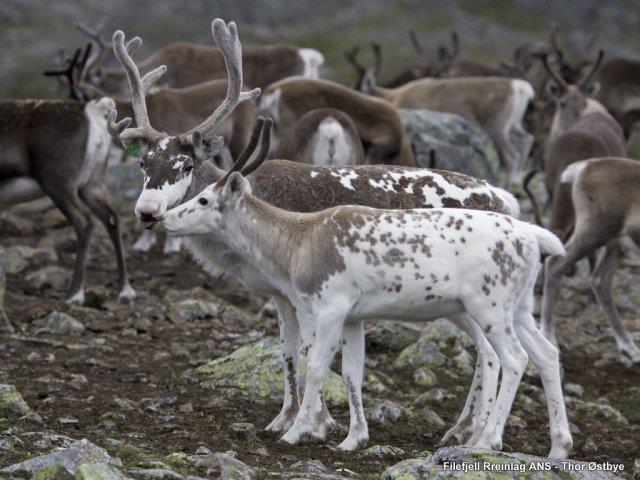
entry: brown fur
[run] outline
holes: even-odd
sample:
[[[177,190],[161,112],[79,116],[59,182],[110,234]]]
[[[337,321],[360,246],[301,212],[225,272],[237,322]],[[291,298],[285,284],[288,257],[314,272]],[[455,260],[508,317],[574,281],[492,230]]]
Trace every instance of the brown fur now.
[[[162,80],[163,84],[176,88],[182,88],[216,79],[226,79],[226,69],[221,53],[217,47],[186,42],[176,42],[167,45],[146,59],[138,63],[142,75],[161,65],[167,65],[167,71]],[[302,74],[304,66],[296,47],[287,45],[271,45],[267,46],[244,46],[243,52],[244,85],[263,88],[272,83],[288,76]],[[98,83],[106,92],[120,97],[128,95],[127,79],[120,68],[106,70]]]
[[[276,82],[265,89],[263,96],[278,89],[282,92],[279,105],[280,115],[273,128],[279,134],[287,131],[306,113],[317,108],[336,108],[348,114],[354,121],[367,153],[374,163],[383,163],[410,166],[416,165],[410,143],[396,109],[385,100],[377,99],[353,90],[334,82],[300,77],[293,77]]]
[[[349,160],[346,164],[355,165],[359,165],[364,164],[364,152],[360,138],[357,132],[357,127],[351,118],[345,113],[339,110],[332,108],[326,108],[313,110],[303,115],[300,119],[289,131],[284,134],[275,157],[303,163],[309,163],[309,157],[314,146],[313,141],[323,120],[331,118],[339,122],[346,133],[353,147],[351,156]]]
[[[600,89],[596,97],[614,116],[623,126],[626,136],[630,135],[635,119],[630,113],[640,111],[640,61],[631,59],[617,58],[604,63],[599,73],[598,78]]]

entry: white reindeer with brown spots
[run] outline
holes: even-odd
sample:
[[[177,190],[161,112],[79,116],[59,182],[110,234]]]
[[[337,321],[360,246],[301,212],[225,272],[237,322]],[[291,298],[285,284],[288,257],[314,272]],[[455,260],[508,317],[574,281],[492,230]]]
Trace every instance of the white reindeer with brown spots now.
[[[546,230],[493,212],[459,209],[382,210],[355,206],[343,206],[313,213],[293,213],[276,208],[252,196],[250,183],[238,172],[233,172],[186,203],[169,211],[162,221],[166,229],[176,235],[198,236],[225,242],[233,255],[249,264],[291,303],[299,318],[312,322],[315,333],[309,356],[307,382],[302,403],[293,425],[282,438],[284,442],[295,444],[309,437],[325,440],[327,431],[321,400],[322,383],[335,352],[342,342],[342,373],[349,394],[350,424],[348,437],[338,446],[343,450],[353,450],[368,442],[368,430],[364,415],[361,393],[364,358],[363,320],[387,318],[405,321],[422,321],[460,314],[481,328],[500,359],[502,374],[501,386],[485,427],[472,443],[477,447],[501,449],[504,425],[530,354],[540,373],[548,402],[552,446],[550,457],[566,458],[572,447],[562,392],[557,349],[540,334],[532,316],[534,287],[542,252],[562,256],[564,249],[559,239]]]

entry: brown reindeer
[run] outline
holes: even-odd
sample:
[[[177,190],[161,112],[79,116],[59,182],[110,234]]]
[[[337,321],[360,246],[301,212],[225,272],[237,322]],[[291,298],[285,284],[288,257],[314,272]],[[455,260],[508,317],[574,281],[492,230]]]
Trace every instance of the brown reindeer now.
[[[506,184],[513,184],[529,154],[533,138],[523,127],[522,122],[529,103],[534,98],[534,92],[530,84],[523,80],[498,77],[473,77],[438,79],[428,78],[416,80],[395,89],[389,89],[376,86],[376,72],[379,68],[372,69],[361,66],[353,54],[352,63],[361,76],[358,89],[373,96],[385,99],[397,108],[427,109],[456,114],[485,129],[495,144],[500,155],[503,166],[507,171]],[[522,138],[522,146],[519,151],[513,142],[512,134]],[[379,50],[373,48],[376,59],[375,64],[379,65]]]
[[[368,163],[379,163],[409,166],[415,166],[415,161],[410,142],[396,108],[388,102],[353,90],[337,83],[326,80],[297,77],[291,77],[272,84],[265,89],[260,100],[258,109],[260,113],[271,117],[275,123],[272,138],[273,145],[278,148],[282,135],[294,126],[298,119],[310,111],[321,108],[332,108],[343,111],[351,117],[354,122],[364,147]]]
[[[324,108],[311,111],[303,115],[300,119],[289,131],[285,133],[275,157],[303,163],[308,163],[316,165],[329,165],[333,166],[358,165],[364,164],[364,150],[354,122],[345,112],[331,108]]]
[[[135,293],[128,282],[118,217],[108,204],[108,194],[103,181],[109,148],[111,142],[106,130],[106,115],[116,105],[110,98],[85,103],[72,100],[9,100],[0,102],[0,206],[25,202],[47,195],[62,212],[74,229],[78,239],[76,258],[69,302],[84,304],[84,280],[89,244],[93,228],[92,214],[96,216],[106,228],[115,249],[119,273],[119,298],[135,298]]]
[[[604,62],[597,77],[600,87],[596,97],[621,124],[627,138],[631,135],[634,125],[640,118],[640,61],[634,59],[620,58],[615,58]]]
[[[593,81],[603,57],[602,51],[597,61],[588,75],[574,85],[567,83],[549,63],[548,56],[544,57],[544,63],[550,76],[554,82],[555,88],[556,108],[549,137],[550,146],[545,161],[545,186],[551,201],[551,209],[549,229],[565,241],[568,237],[574,225],[570,187],[560,182],[560,176],[567,166],[580,160],[597,157],[612,156],[624,157],[626,153],[623,133],[621,127],[606,110],[602,104],[588,96],[592,91]],[[534,205],[537,221],[541,224],[541,215],[534,196],[527,190]]]
[[[566,245],[566,257],[553,256],[547,259],[542,312],[542,325],[548,339],[555,341],[554,310],[563,274],[568,271],[581,259],[594,254],[600,247],[605,247],[590,281],[591,287],[611,327],[619,350],[634,362],[640,362],[640,350],[619,317],[611,293],[613,277],[625,251],[632,253],[640,261],[640,163],[626,158],[596,158],[571,164],[561,175],[560,182],[571,190],[571,201],[575,211],[575,228]]]
[[[162,65],[168,66],[167,72],[163,79],[164,85],[176,88],[183,88],[216,79],[222,79],[226,76],[225,62],[219,50],[215,47],[187,42],[170,43],[137,65],[143,74]],[[276,81],[289,76],[298,75],[314,78],[319,77],[319,69],[324,62],[324,56],[317,50],[286,45],[259,45],[244,47],[243,66],[246,85],[263,88]],[[126,97],[128,93],[128,86],[126,77],[121,69],[105,69],[100,72],[94,71],[97,62],[92,64],[93,76],[89,75],[87,81],[101,87],[106,92],[117,97]],[[95,42],[102,45],[101,50],[106,48],[105,43],[99,40],[99,32],[82,26],[82,31]]]

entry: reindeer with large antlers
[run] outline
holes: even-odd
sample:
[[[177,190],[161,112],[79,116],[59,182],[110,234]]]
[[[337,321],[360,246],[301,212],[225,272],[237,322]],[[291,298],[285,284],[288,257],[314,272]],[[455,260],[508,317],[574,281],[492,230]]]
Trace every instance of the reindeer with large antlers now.
[[[347,167],[325,167],[274,159],[261,165],[248,157],[260,160],[267,155],[263,142],[269,138],[270,122],[258,121],[247,152],[238,159],[235,169],[245,175],[255,195],[281,208],[292,211],[306,212],[317,211],[341,204],[355,204],[386,208],[407,208],[442,206],[484,209],[515,215],[519,213],[517,201],[507,192],[461,174],[434,170],[374,165]],[[221,142],[208,137],[208,149],[197,149],[191,144],[180,140],[185,135],[144,137],[146,132],[126,130],[127,121],[116,124],[112,113],[110,131],[122,140],[121,133],[132,132],[125,136],[124,143],[140,146],[140,158],[145,180],[143,190],[136,205],[136,215],[148,229],[163,218],[167,210],[194,197],[208,185],[219,181],[228,174],[207,161]],[[235,276],[252,291],[273,295],[278,309],[282,335],[285,370],[285,401],[281,412],[267,429],[282,430],[292,423],[298,408],[297,367],[299,330],[309,332],[303,321],[297,318],[289,301],[271,287],[270,280],[256,274],[255,269],[227,250],[223,242],[201,241],[189,241],[189,248],[196,260],[203,263],[210,273],[225,271]],[[460,420],[447,437],[454,435],[460,438],[483,425],[485,408],[495,393],[498,363],[495,353],[478,336],[470,333],[479,341],[478,371],[474,378],[471,392]],[[231,104],[238,105],[242,83],[241,48],[233,22],[227,28],[220,19],[213,22],[213,35],[228,61]],[[142,82],[124,44],[122,32],[117,32],[115,45],[132,82],[138,84],[131,89],[139,98],[138,104],[144,101]],[[480,381],[485,385],[480,396],[475,393]],[[263,147],[255,152],[257,144]],[[328,412],[325,418],[330,425]]]

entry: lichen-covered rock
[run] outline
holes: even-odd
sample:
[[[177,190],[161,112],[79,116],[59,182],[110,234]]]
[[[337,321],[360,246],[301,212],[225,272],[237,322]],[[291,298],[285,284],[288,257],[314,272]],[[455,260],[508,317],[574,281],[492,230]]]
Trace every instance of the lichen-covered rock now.
[[[429,369],[425,367],[420,367],[415,371],[413,375],[413,379],[416,384],[420,386],[429,388],[434,386],[438,383],[437,377],[435,373]]]
[[[86,330],[84,325],[79,321],[66,313],[54,311],[45,317],[42,322],[44,327],[40,331],[57,335],[82,335]]]
[[[397,352],[406,348],[417,341],[420,336],[420,324],[395,321],[382,321],[374,323],[370,329],[366,332],[365,338],[367,351]]]
[[[632,387],[619,391],[613,392],[608,396],[613,406],[619,410],[626,419],[633,423],[640,423],[640,387]]]
[[[232,395],[236,393],[253,397],[280,399],[284,393],[283,366],[279,342],[272,338],[267,338],[253,344],[242,347],[229,355],[212,361],[194,370],[194,375],[200,380],[200,384],[203,388],[215,390],[220,393]],[[328,403],[334,405],[347,405],[347,394],[341,377],[334,372],[330,371],[324,381],[323,395]],[[301,369],[303,376],[305,372]]]
[[[168,315],[173,322],[185,322],[192,321],[196,319],[209,318],[215,317],[219,315],[221,311],[221,307],[219,304],[197,299],[188,299],[169,304]]]
[[[388,445],[375,445],[364,450],[360,454],[360,456],[370,458],[391,459],[401,457],[405,452],[400,448]]]
[[[345,477],[339,475],[326,468],[319,460],[304,460],[292,464],[284,474],[283,477],[289,479],[303,479],[326,480],[345,480]]]
[[[539,457],[517,453],[507,453],[463,447],[450,447],[440,449],[430,456],[406,460],[399,463],[387,469],[381,477],[385,480],[434,480],[439,479],[507,480],[513,478],[524,478],[531,480],[610,480],[621,478],[609,472],[589,470],[588,463],[570,460],[561,460]],[[572,469],[566,467],[571,464]]]
[[[0,332],[6,332],[11,333],[15,331],[5,312],[4,305],[5,297],[6,281],[5,272],[0,265]]]
[[[0,417],[15,419],[26,415],[31,411],[28,405],[24,400],[22,396],[13,385],[0,384]]]
[[[416,154],[416,160],[419,166],[428,167],[432,166],[432,155],[435,162],[435,168],[461,172],[475,177],[489,180],[492,184],[499,184],[501,179],[500,163],[498,154],[491,139],[484,130],[457,115],[421,109],[417,110],[401,110],[401,117]]]
[[[389,401],[385,401],[376,405],[373,409],[368,412],[367,417],[370,422],[378,424],[396,423],[401,421],[409,419],[412,415],[411,411],[407,408],[395,402]]]
[[[218,478],[222,480],[249,480],[253,478],[256,473],[254,469],[236,458],[226,453],[211,453],[201,458],[196,464],[197,467],[207,467],[207,476],[211,478]]]
[[[0,470],[0,473],[7,474],[21,473],[35,475],[44,469],[61,466],[68,470],[76,476],[81,466],[85,464],[100,464],[112,467],[122,467],[122,462],[118,459],[110,456],[104,449],[93,444],[86,439],[82,439],[74,442],[64,448],[55,449],[49,453],[23,461]],[[90,467],[85,467],[84,471],[87,476],[91,472],[96,472],[101,471],[101,469]],[[86,480],[102,478],[125,478],[123,477],[94,477],[82,477]]]
[[[75,480],[126,480],[130,477],[125,476],[119,471],[103,463],[86,463],[79,466],[75,475]]]
[[[9,274],[17,274],[27,269],[28,263],[24,255],[14,247],[5,248],[0,245],[0,268],[4,269],[5,272]]]
[[[580,416],[591,416],[610,423],[618,427],[625,427],[629,425],[627,418],[617,409],[609,405],[599,403],[576,400],[574,409],[576,414]]]
[[[144,469],[133,469],[128,472],[136,478],[139,478],[145,480],[182,480],[186,477],[178,473],[168,469],[160,468],[146,468]]]
[[[392,364],[395,368],[418,367],[426,367],[436,370],[445,366],[449,374],[456,374],[468,375],[473,372],[474,359],[464,348],[472,346],[471,338],[446,319],[441,319],[428,324],[418,341],[403,350]]]

